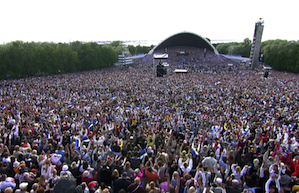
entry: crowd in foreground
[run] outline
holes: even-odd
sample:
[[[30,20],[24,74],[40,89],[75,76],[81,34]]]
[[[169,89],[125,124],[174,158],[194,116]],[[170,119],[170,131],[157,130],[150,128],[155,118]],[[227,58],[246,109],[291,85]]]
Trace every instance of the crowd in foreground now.
[[[51,192],[130,193],[155,192],[195,193],[276,192],[299,192],[299,162],[298,117],[299,97],[298,90],[299,80],[298,75],[273,71],[266,80],[258,70],[250,72],[240,70],[209,74],[191,71],[186,74],[174,74],[170,72],[162,78],[155,77],[155,70],[148,65],[137,65],[123,70],[115,68],[97,71],[13,80],[0,81],[1,109],[0,107],[1,125],[0,151],[1,157],[0,167],[1,179],[0,186],[1,192],[30,192],[34,193]]]

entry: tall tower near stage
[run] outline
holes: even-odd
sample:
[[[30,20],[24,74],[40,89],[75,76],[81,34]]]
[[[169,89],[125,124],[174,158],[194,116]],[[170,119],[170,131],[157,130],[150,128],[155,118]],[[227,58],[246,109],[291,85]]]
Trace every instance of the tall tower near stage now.
[[[259,58],[260,56],[260,52],[262,36],[263,31],[264,27],[264,22],[261,17],[258,22],[255,23],[255,29],[253,39],[251,51],[250,56],[251,62],[252,60],[251,67],[255,68],[256,66],[257,68]]]

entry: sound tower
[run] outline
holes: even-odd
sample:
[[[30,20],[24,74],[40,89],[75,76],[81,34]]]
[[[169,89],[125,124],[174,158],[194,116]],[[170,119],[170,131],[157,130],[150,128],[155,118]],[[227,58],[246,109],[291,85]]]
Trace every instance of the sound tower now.
[[[264,78],[268,78],[269,74],[269,72],[267,70],[264,74]]]
[[[163,77],[164,74],[166,74],[163,66],[160,62],[157,66],[157,70],[156,68],[157,73],[157,77]]]

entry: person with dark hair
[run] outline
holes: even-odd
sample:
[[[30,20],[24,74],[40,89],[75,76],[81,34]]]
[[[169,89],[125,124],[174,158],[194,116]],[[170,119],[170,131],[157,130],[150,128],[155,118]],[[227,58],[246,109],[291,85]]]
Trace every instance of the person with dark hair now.
[[[141,162],[140,155],[137,151],[134,151],[133,153],[133,157],[131,159],[131,166],[134,171],[136,169],[139,168]]]
[[[80,159],[79,164],[78,166],[76,162],[72,162],[71,166],[69,170],[77,181],[77,185],[81,184],[81,178],[82,172],[80,172],[80,168],[82,164],[83,161]],[[81,158],[81,155],[79,155],[79,158]]]
[[[15,180],[13,178],[9,177],[8,178],[6,174],[3,174],[1,177],[0,187],[0,191],[3,192],[4,192],[4,190],[9,187],[10,187],[14,189],[16,186]]]
[[[120,156],[121,154],[122,149],[121,148],[118,144],[118,142],[119,141],[115,140],[112,145],[112,150],[115,155]]]
[[[146,185],[146,192],[147,192],[151,193],[149,192],[154,193],[160,193],[160,190],[157,186],[156,188],[156,183],[153,181],[150,182],[150,183]]]
[[[241,193],[243,190],[243,188],[240,188],[240,184],[238,180],[234,179],[232,180],[232,184],[231,186],[227,185],[226,187],[226,191],[230,193]]]
[[[118,192],[122,189],[127,190],[127,189],[131,183],[128,177],[126,172],[123,172],[121,176],[121,177],[114,181],[113,186],[113,188],[114,192]]]
[[[149,182],[153,182],[152,181],[156,183],[158,179],[159,181],[160,179],[160,177],[156,174],[158,173],[154,172],[150,166],[150,162],[152,161],[148,161],[145,166],[145,173],[149,181]]]
[[[211,172],[212,170],[212,169],[216,167],[217,161],[214,157],[215,156],[214,152],[212,152],[209,154],[211,155],[205,158],[204,159],[202,162],[203,167],[204,166],[207,166]]]
[[[104,185],[110,186],[111,186],[112,177],[111,179],[112,173],[111,168],[107,162],[99,171],[99,174],[97,180],[99,184],[104,183],[106,184]]]

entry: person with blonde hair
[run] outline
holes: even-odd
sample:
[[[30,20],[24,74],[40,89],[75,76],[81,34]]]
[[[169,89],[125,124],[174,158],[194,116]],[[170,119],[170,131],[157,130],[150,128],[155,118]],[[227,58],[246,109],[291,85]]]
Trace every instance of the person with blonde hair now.
[[[196,190],[194,186],[191,186],[188,191],[188,193],[196,193]]]
[[[176,171],[175,171],[172,176],[171,182],[171,186],[175,188],[177,184],[177,182],[179,179],[179,173]]]
[[[127,161],[124,166],[124,172],[126,172],[129,178],[133,178],[135,172],[131,167],[131,163],[128,161]]]
[[[120,175],[119,176],[119,171],[116,169],[115,168],[112,172],[111,179],[111,184],[113,187],[113,182],[118,179]]]
[[[109,189],[108,188],[104,188],[106,189],[103,189],[102,193],[109,193]]]
[[[143,178],[144,172],[142,165],[140,165],[140,169],[138,168],[135,169],[134,178],[139,177],[141,180]]]
[[[5,189],[4,192],[5,193],[13,193],[13,189],[10,187],[9,187]]]
[[[38,183],[34,183],[31,188],[30,193],[36,193],[38,188],[39,188],[39,184]]]
[[[48,184],[48,180],[47,180],[45,175],[43,173],[38,179],[39,188],[40,187],[42,187],[46,189]]]

